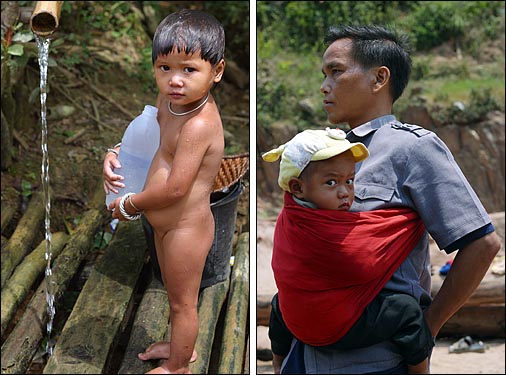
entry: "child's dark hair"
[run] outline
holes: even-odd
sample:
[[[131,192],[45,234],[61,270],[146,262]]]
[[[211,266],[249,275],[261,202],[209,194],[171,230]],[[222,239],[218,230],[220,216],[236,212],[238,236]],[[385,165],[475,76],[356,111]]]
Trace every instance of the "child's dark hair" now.
[[[205,61],[209,61],[213,67],[219,63],[224,56],[225,44],[225,35],[223,27],[215,17],[207,13],[197,10],[184,9],[168,15],[158,26],[153,39],[152,58],[153,64],[159,55],[166,55],[173,51],[182,52],[189,54],[200,52],[201,58]]]
[[[401,96],[409,81],[412,63],[410,55],[410,48],[407,37],[387,28],[379,26],[361,26],[346,25],[342,26],[334,27],[329,28],[328,32],[324,39],[325,46],[328,46],[338,39],[348,38],[352,40],[352,56],[363,68],[367,69],[372,67],[383,66],[388,67],[391,73],[391,94],[394,102]]]

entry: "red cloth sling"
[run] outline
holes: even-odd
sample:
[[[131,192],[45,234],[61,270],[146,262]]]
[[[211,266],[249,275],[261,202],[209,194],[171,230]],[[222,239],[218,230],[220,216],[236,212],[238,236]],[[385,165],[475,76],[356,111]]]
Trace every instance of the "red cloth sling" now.
[[[277,287],[280,307],[285,323],[295,337],[308,344],[316,346],[327,345],[337,341],[347,332],[405,259],[420,239],[425,229],[423,223],[415,211],[405,208],[393,208],[363,212],[353,212],[305,208],[296,203],[290,193],[285,193],[285,204],[277,220],[274,236],[272,266]]]

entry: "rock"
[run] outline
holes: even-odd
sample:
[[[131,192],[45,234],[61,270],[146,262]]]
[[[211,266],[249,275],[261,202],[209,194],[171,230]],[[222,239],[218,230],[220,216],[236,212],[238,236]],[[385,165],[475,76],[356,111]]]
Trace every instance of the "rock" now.
[[[226,60],[226,66],[224,74],[224,78],[238,87],[238,88],[243,89],[247,88],[249,84],[249,75],[240,69],[238,65],[232,60]]]

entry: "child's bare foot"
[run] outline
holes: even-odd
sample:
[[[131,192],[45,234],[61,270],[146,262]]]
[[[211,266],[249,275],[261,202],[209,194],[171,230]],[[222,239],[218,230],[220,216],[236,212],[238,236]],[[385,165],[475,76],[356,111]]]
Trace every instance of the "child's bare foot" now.
[[[161,341],[150,345],[143,353],[139,353],[138,356],[139,359],[144,361],[148,360],[163,359],[168,359],[170,352],[170,342]],[[195,362],[198,356],[196,351],[194,350],[191,357],[190,362]]]

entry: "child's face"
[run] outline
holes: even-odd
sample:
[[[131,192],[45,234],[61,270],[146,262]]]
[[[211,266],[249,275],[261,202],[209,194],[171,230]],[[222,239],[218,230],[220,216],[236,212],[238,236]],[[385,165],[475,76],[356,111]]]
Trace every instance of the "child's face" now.
[[[354,198],[354,189],[355,161],[351,152],[345,152],[327,160],[312,162],[308,165],[299,178],[300,186],[300,192],[295,194],[297,197],[313,203],[320,209],[325,209],[345,211],[349,210]]]
[[[166,96],[171,103],[173,109],[177,108],[183,111],[185,106],[190,106],[194,103],[205,97],[214,84],[220,81],[222,76],[225,64],[223,60],[215,67],[213,68],[210,62],[202,60],[198,52],[191,55],[181,52],[173,51],[172,53],[158,56],[154,63],[155,79],[160,92],[162,95]]]

